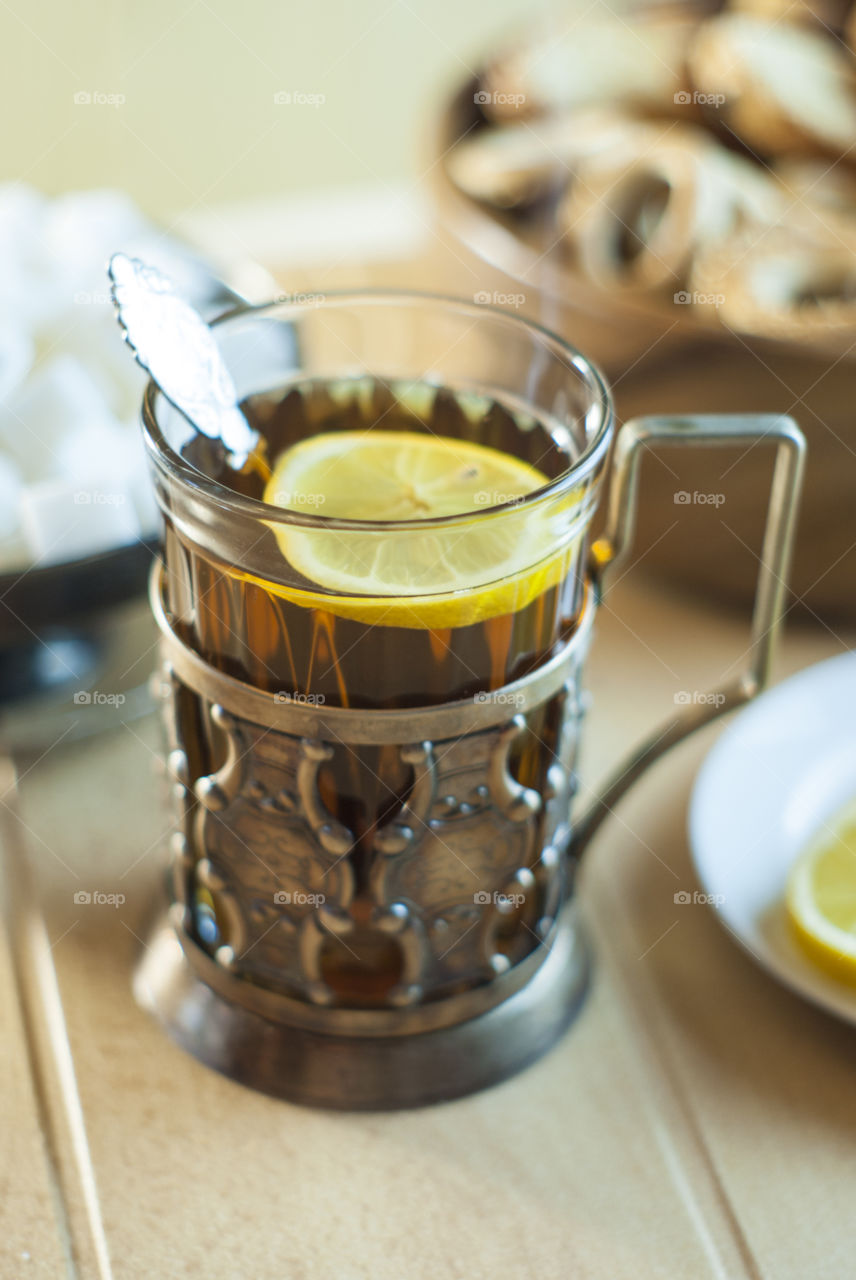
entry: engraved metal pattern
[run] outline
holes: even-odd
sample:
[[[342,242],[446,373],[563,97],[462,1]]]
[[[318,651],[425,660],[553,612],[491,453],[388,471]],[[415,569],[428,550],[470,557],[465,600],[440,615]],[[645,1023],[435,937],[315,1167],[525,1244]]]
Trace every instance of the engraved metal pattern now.
[[[180,738],[178,701],[181,688],[168,661],[164,661],[152,679],[152,693],[162,701],[166,756],[166,777],[177,819],[177,827],[170,838],[169,847],[171,862],[172,897],[172,915],[175,926],[184,930],[189,924],[188,905],[191,897],[194,862],[190,837],[193,807],[193,799],[189,784],[189,763]]]
[[[217,687],[216,671],[203,690],[187,681],[195,669],[174,660],[183,641],[170,629],[164,648],[161,680],[168,734],[168,757],[180,827],[173,839],[173,921],[191,964],[222,973],[232,998],[260,998],[332,1013],[407,1013],[408,1025],[452,1023],[472,1010],[466,995],[507,991],[515,972],[528,972],[545,954],[567,895],[565,853],[581,709],[579,677],[588,645],[588,628],[581,628],[564,649],[561,680],[553,676],[540,704],[496,701],[504,718],[486,723],[481,700],[419,711],[419,727],[431,727],[432,716],[439,732],[414,742],[409,734],[415,719],[409,712],[362,712],[361,735],[370,736],[374,724],[384,724],[388,750],[394,752],[410,779],[402,805],[379,825],[351,831],[326,807],[323,775],[355,751],[333,728],[323,738],[260,724],[255,702],[248,718],[208,696]],[[538,786],[523,786],[515,775],[515,750],[531,738],[536,720],[552,743],[551,762]],[[335,977],[337,959],[358,976],[356,994]],[[395,719],[400,741],[389,745],[389,721]]]
[[[265,982],[317,1003],[331,1003],[333,996],[320,977],[319,952],[327,934],[340,935],[350,931],[354,884],[353,869],[347,857],[354,843],[352,835],[326,812],[318,790],[318,772],[333,750],[326,744],[265,731],[240,721],[215,704],[204,710],[225,741],[226,761],[215,773],[198,778],[192,785],[199,802],[194,831],[194,847],[197,853],[196,886],[210,891],[216,906],[222,940],[212,949],[215,960],[253,981]]]

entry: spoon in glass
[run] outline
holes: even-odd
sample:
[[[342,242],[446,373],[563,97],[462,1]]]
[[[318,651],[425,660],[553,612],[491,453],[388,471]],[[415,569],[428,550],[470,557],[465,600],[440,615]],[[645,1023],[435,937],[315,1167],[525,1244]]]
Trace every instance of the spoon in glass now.
[[[194,307],[176,293],[170,280],[156,268],[123,253],[113,254],[108,269],[111,285],[111,294],[125,339],[140,366],[149,373],[168,401],[204,436],[223,441],[230,466],[239,471],[260,445],[260,436],[250,425],[238,405],[235,385],[211,329]]]

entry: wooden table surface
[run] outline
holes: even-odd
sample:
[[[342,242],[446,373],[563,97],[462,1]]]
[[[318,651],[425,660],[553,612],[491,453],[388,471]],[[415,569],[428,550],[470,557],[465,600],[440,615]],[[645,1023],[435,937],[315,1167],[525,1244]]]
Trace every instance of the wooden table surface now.
[[[210,1280],[593,1280],[839,1280],[855,1274],[852,1208],[856,1200],[856,1032],[783,990],[735,946],[709,906],[675,904],[675,891],[695,888],[684,827],[692,779],[718,727],[681,746],[643,778],[599,834],[581,876],[580,895],[595,957],[593,985],[580,1016],[552,1053],[518,1077],[479,1095],[430,1109],[387,1115],[326,1114],[270,1100],[220,1078],[175,1048],[131,999],[131,976],[157,889],[160,847],[169,824],[153,769],[160,742],[157,723],[146,717],[85,740],[63,741],[19,758],[23,846],[7,850],[3,891],[14,927],[0,938],[0,1277],[203,1278]],[[732,672],[747,643],[747,620],[735,613],[673,597],[634,570],[609,591],[599,619],[587,680],[593,695],[582,769],[587,787],[673,707],[676,689],[705,690]],[[776,678],[852,646],[854,635],[807,619],[789,625],[780,650]],[[125,895],[120,906],[75,903],[80,890]]]
[[[685,833],[687,799],[695,771],[716,729],[679,748],[642,780],[601,831],[582,876],[581,895],[595,953],[594,985],[579,1018],[553,1052],[517,1078],[480,1095],[435,1108],[389,1115],[328,1115],[269,1100],[218,1077],[173,1047],[132,1000],[129,983],[159,874],[157,851],[168,824],[153,771],[158,725],[145,719],[19,762],[28,861],[38,878],[39,915],[15,910],[27,926],[0,948],[0,1009],[4,1088],[0,1094],[0,1274],[4,1277],[242,1277],[347,1280],[526,1277],[611,1280],[844,1277],[852,1273],[856,1032],[788,994],[738,950],[707,906],[674,904],[675,891],[694,886]],[[676,687],[705,689],[728,668],[746,640],[743,621],[671,597],[629,576],[608,597],[598,621],[588,680],[593,692],[583,776],[594,778],[669,707]],[[794,625],[782,645],[778,675],[842,650],[846,641],[815,625]],[[79,889],[125,895],[120,907],[75,904]],[[16,873],[4,891],[27,894]]]

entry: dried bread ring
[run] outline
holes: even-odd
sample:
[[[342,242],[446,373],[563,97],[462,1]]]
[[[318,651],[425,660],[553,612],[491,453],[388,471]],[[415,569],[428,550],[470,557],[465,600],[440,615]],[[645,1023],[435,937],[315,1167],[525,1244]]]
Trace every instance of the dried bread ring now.
[[[794,342],[821,344],[827,352],[833,345],[845,350],[852,345],[856,315],[856,256],[848,247],[835,244],[818,244],[799,232],[782,227],[771,230],[759,241],[756,234],[744,234],[697,259],[691,278],[693,288],[703,293],[716,293],[720,296],[719,317],[730,328]]]
[[[693,256],[699,246],[728,237],[741,223],[763,223],[776,215],[778,196],[772,183],[749,162],[724,151],[697,132],[688,130],[662,138],[640,154],[630,155],[625,147],[581,169],[560,210],[566,237],[573,244],[578,265],[589,278],[604,287],[644,288],[679,287],[684,283]]]
[[[856,218],[856,174],[853,170],[838,166],[831,166],[826,158],[798,158],[781,159],[773,168],[774,175],[785,189],[793,193],[795,197],[810,200],[820,206]]]
[[[752,148],[769,155],[807,151],[816,146],[840,155],[856,143],[856,81],[848,58],[826,34],[784,22],[770,23],[742,14],[723,14],[702,24],[689,48],[688,63],[693,84],[706,95],[717,94],[724,98],[720,114],[734,132]]]
[[[549,116],[527,123],[510,124],[506,127],[477,129],[452,148],[447,158],[447,173],[457,187],[467,195],[500,209],[518,209],[552,193],[556,196],[571,181],[576,168],[587,157],[616,146],[639,133],[642,127],[630,116],[604,108],[591,108],[571,115]]]
[[[685,53],[697,22],[681,5],[661,5],[635,15],[632,23],[616,21],[613,17],[575,22],[558,32],[549,28],[488,64],[476,97],[488,118],[499,122],[551,113],[566,113],[594,103],[641,104],[650,107],[674,107],[676,93],[684,88]]]
[[[571,180],[574,169],[583,158],[606,147],[615,145],[640,127],[632,118],[610,110],[594,108],[570,116],[546,117],[527,123],[519,122],[503,127],[488,127],[472,132],[449,152],[446,161],[447,173],[456,186],[472,198],[502,209],[521,208],[551,193],[558,194]]]
[[[788,225],[801,229],[819,241],[838,242],[852,240],[856,232],[856,175],[851,168],[839,165],[831,167],[826,159],[791,159],[779,162],[774,168],[774,174],[787,198],[788,206],[781,220]]]

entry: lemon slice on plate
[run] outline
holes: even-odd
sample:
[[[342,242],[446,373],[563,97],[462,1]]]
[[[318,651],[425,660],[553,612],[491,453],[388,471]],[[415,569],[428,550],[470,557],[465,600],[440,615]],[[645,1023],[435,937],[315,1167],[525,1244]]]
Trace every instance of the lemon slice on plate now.
[[[320,590],[275,587],[275,591],[298,603],[376,625],[440,628],[466,625],[520,609],[563,578],[571,556],[569,506],[580,497],[563,499],[562,537],[556,535],[556,502],[548,515],[519,508],[491,514],[485,509],[516,501],[549,482],[546,474],[513,456],[481,444],[416,432],[348,431],[311,436],[280,454],[264,492],[264,501],[290,510],[333,518],[385,522],[460,517],[448,525],[364,531],[272,525],[283,557],[310,583],[317,583]]]
[[[856,985],[856,818],[851,817],[833,837],[812,844],[798,859],[790,874],[786,900],[789,917],[800,943],[815,962],[832,975],[852,985]]]

